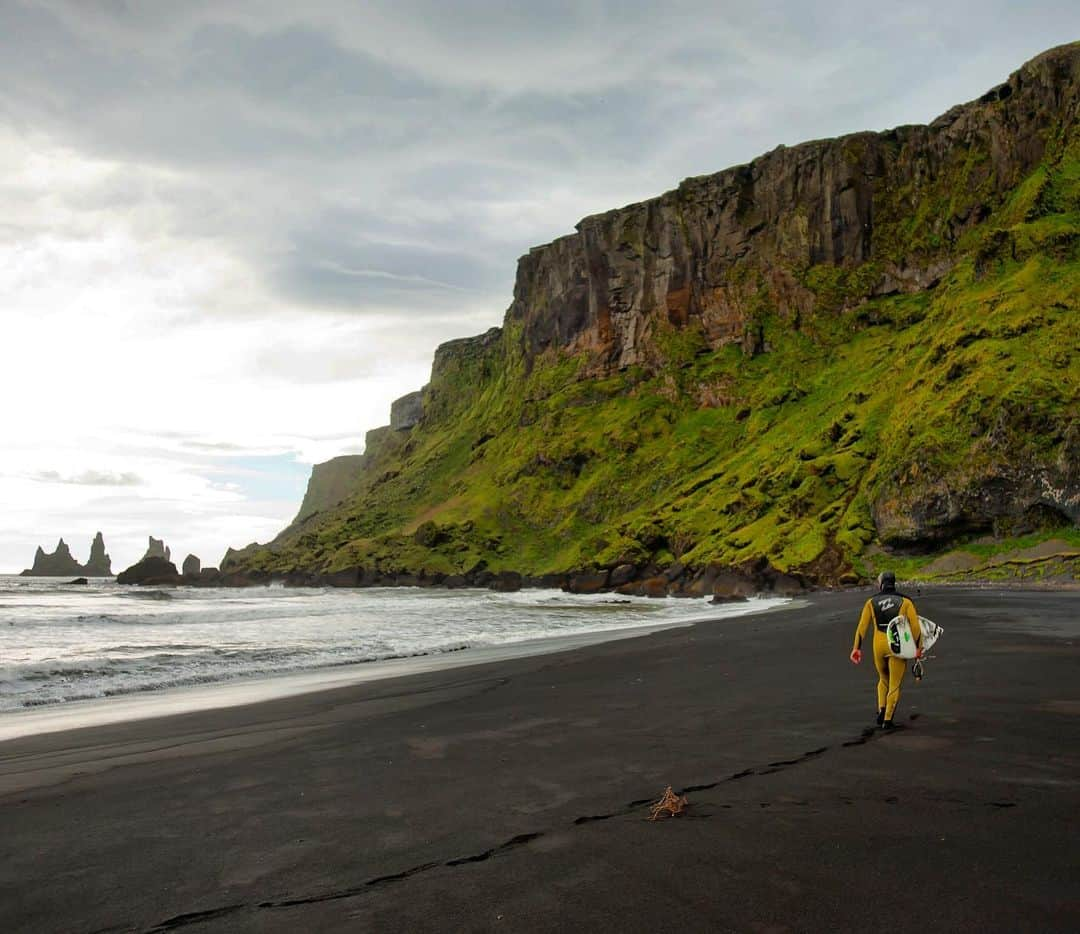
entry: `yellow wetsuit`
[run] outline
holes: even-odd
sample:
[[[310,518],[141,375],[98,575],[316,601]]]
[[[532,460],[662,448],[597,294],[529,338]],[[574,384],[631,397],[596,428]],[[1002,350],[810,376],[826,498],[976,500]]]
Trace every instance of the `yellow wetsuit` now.
[[[894,591],[884,591],[867,600],[863,608],[855,636],[853,649],[860,649],[864,638],[870,626],[874,625],[873,654],[874,664],[878,674],[877,695],[879,710],[884,709],[884,719],[891,722],[900,696],[900,687],[906,673],[907,661],[892,654],[889,648],[886,630],[888,622],[899,614],[906,617],[917,646],[921,647],[922,633],[918,615],[910,599]]]

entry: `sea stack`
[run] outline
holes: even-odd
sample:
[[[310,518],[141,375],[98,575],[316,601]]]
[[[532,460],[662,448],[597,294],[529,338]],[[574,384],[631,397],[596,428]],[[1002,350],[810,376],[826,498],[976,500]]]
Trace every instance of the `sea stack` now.
[[[156,539],[152,536],[148,536],[148,548],[142,560],[153,558],[162,558],[167,561],[171,561],[171,551],[164,543],[163,539]]]
[[[89,560],[84,567],[83,571],[86,576],[112,576],[111,559],[106,552],[102,533],[98,531],[91,545]]]
[[[105,549],[102,533],[97,532],[90,550],[90,559],[85,566],[77,563],[64,539],[60,538],[53,553],[46,553],[40,545],[36,550],[32,567],[21,572],[21,576],[66,577],[90,577],[111,576],[111,560]]]
[[[70,577],[83,575],[83,568],[72,556],[68,545],[60,538],[53,553],[46,553],[40,545],[36,550],[32,568],[22,571],[22,576],[57,576]]]
[[[117,584],[140,584],[173,585],[181,583],[181,578],[174,564],[169,560],[161,556],[145,557],[134,565],[121,572],[117,577]]]

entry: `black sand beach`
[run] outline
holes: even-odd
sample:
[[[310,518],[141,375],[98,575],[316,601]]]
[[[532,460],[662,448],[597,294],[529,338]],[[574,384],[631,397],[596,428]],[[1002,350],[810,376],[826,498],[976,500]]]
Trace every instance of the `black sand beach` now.
[[[1080,929],[1080,677],[1080,624],[1077,593],[939,589],[916,598],[919,610],[947,629],[924,683],[907,683],[893,735],[874,732],[873,664],[853,668],[846,659],[863,594],[820,595],[800,609],[663,632],[562,653],[419,675],[240,707],[19,739],[0,744],[0,929],[6,932],[169,930],[214,931],[1071,931]],[[690,808],[678,818],[650,824],[647,804],[670,784],[687,794]]]

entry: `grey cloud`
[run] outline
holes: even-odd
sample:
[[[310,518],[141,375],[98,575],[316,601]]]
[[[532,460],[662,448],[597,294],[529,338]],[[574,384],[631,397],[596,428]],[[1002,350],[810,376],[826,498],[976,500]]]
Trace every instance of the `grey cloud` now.
[[[276,262],[272,277],[283,295],[306,304],[377,310],[404,306],[420,311],[461,303],[464,296],[502,284],[505,271],[493,268],[484,257],[450,245],[454,242],[448,239],[445,246],[433,247],[423,243],[386,239],[379,236],[358,237],[352,232],[363,229],[362,222],[332,210],[317,216],[314,222],[290,233],[290,250]]]
[[[113,177],[72,206],[90,213],[163,206],[173,236],[218,239],[286,307],[421,315],[487,304],[494,323],[509,302],[515,258],[530,246],[569,231],[581,215],[657,194],[682,179],[746,160],[780,143],[933,116],[963,95],[974,96],[1027,56],[1076,32],[1080,12],[1063,4],[972,3],[947,18],[929,2],[879,10],[869,18],[861,5],[606,2],[574,3],[311,2],[303,6],[271,0],[138,5],[55,0],[0,5],[0,117],[120,165]],[[556,192],[566,212],[523,215],[509,232],[499,224],[519,203],[544,204]],[[251,313],[238,307],[214,307],[207,313]],[[949,96],[924,107],[942,86]]]

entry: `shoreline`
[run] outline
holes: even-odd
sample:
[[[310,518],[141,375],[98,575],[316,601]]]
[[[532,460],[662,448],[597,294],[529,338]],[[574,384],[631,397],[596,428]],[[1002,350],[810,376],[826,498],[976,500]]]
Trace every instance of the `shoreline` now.
[[[1080,845],[1063,815],[1080,808],[1080,627],[1070,594],[949,589],[924,595],[916,608],[946,627],[923,683],[905,683],[895,734],[872,729],[874,669],[846,659],[863,595],[817,594],[794,617],[781,612],[748,615],[737,625],[686,625],[561,651],[425,672],[248,704],[13,739],[0,744],[0,809],[8,857],[0,863],[0,898],[8,931],[32,932],[190,928],[194,931],[508,930],[530,932],[616,928],[625,931],[863,930],[870,904],[852,894],[852,878],[879,894],[895,883],[895,865],[933,867],[919,876],[920,898],[934,913],[899,911],[892,920],[898,931],[1075,930],[1080,921],[1074,876]],[[669,785],[687,796],[690,807],[680,818],[650,824],[648,806]]]
[[[116,575],[105,577],[87,577],[90,584],[113,583],[127,589],[212,589],[235,590],[278,587],[286,589],[324,589],[330,591],[360,591],[376,589],[397,589],[449,591],[475,590],[499,592],[498,587],[471,584],[467,586],[431,581],[420,583],[413,581],[397,583],[390,579],[376,583],[349,585],[334,583],[328,578],[318,581],[299,583],[291,582],[284,576],[209,584],[201,584],[185,579],[120,584]],[[1080,590],[1080,579],[1053,578],[1046,580],[1019,577],[961,577],[962,572],[954,572],[957,576],[952,579],[941,577],[898,577],[899,582],[925,588],[996,588],[1013,590],[1070,591]],[[606,586],[598,590],[574,590],[555,582],[524,578],[521,586],[505,592],[554,590],[577,595],[602,595],[684,599],[689,600],[706,598],[711,594],[674,590],[661,594],[619,592],[618,587]],[[815,594],[860,592],[875,587],[874,580],[836,585],[808,582],[797,589],[779,591],[765,590],[744,594],[748,597],[808,597]],[[17,573],[0,573],[0,578],[47,582],[78,586],[66,577],[43,576],[27,577]],[[556,575],[560,580],[574,575],[569,574]],[[1074,553],[1063,557],[1075,558]]]
[[[638,638],[669,629],[723,622],[807,606],[806,602],[788,598],[783,602],[727,616],[706,615],[556,636],[551,636],[438,652],[424,652],[408,656],[309,668],[274,675],[260,674],[191,685],[177,685],[0,712],[0,743],[18,738],[254,704],[420,674],[493,664],[512,659],[553,654],[624,639]]]

